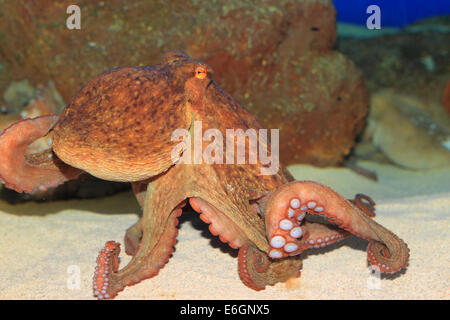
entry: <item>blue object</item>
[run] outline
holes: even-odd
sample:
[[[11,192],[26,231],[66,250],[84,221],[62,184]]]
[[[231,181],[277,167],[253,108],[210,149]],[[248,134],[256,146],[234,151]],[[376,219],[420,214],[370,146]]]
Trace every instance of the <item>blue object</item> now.
[[[450,0],[332,0],[337,10],[337,18],[339,22],[346,22],[365,26],[367,18],[371,15],[366,13],[366,9],[371,5],[379,5],[381,13],[381,28],[386,27],[403,27],[414,22],[419,19],[439,15],[450,15]]]

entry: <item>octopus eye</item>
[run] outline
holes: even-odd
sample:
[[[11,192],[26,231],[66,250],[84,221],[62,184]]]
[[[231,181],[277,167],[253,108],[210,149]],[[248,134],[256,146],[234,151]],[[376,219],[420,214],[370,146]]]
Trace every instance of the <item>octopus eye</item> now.
[[[202,67],[197,67],[195,70],[195,77],[199,79],[203,79],[207,77],[207,72],[206,68]]]

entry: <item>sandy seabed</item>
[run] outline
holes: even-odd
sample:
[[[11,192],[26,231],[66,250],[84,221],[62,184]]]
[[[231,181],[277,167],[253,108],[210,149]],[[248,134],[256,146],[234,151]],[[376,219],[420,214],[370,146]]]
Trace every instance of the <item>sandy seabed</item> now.
[[[116,299],[450,299],[449,223],[450,219],[450,168],[423,172],[414,172],[368,162],[360,162],[361,166],[376,171],[379,178],[378,182],[371,181],[347,169],[320,169],[305,165],[291,166],[290,170],[298,180],[314,180],[328,185],[346,197],[352,198],[356,192],[370,195],[377,203],[376,220],[402,238],[412,251],[408,268],[395,276],[383,276],[379,279],[370,275],[366,258],[366,241],[353,236],[337,244],[321,249],[313,249],[304,253],[302,277],[257,292],[248,288],[240,281],[237,270],[237,251],[226,246],[208,232],[207,226],[199,219],[197,214],[184,214],[180,219],[180,228],[175,252],[169,262],[156,277],[127,288],[118,295]],[[125,230],[137,221],[139,208],[131,192],[125,192],[111,197],[88,200],[76,200],[41,203],[32,202],[16,205],[0,202],[0,299],[92,299],[92,280],[97,254],[107,240],[115,240],[122,243],[121,267],[131,259],[123,252],[123,238]]]

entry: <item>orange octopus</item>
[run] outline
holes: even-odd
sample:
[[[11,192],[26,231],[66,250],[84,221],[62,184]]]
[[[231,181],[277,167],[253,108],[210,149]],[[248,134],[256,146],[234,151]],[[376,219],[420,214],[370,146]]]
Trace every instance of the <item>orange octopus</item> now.
[[[296,181],[281,167],[272,174],[260,174],[265,165],[259,160],[255,163],[185,163],[181,161],[186,148],[176,148],[180,143],[171,136],[176,128],[192,132],[194,122],[201,121],[203,130],[214,129],[224,134],[227,129],[262,129],[258,121],[243,107],[212,80],[212,69],[207,64],[191,58],[182,51],[171,51],[164,56],[160,64],[152,66],[118,68],[98,75],[82,89],[60,115],[50,115],[19,121],[3,131],[0,137],[0,178],[6,186],[20,192],[31,192],[59,185],[85,172],[105,180],[129,182],[143,210],[141,219],[127,230],[125,237],[125,252],[133,257],[124,268],[119,269],[119,243],[109,240],[98,256],[93,282],[94,295],[99,299],[111,299],[126,287],[156,275],[167,262],[176,242],[178,218],[187,201],[209,227],[212,234],[219,236],[222,241],[239,250],[238,263],[239,274],[244,284],[256,290],[299,276],[302,265],[300,253],[309,248],[322,247],[354,234],[368,240],[368,261],[382,272],[389,273],[397,272],[407,265],[409,254],[408,246],[394,234],[373,220],[373,201],[367,196],[357,195],[354,200],[348,200],[324,185],[309,181]],[[52,137],[52,145],[50,149],[37,153],[27,151],[29,144],[43,136]],[[250,158],[252,152],[249,147],[244,150]],[[265,147],[271,150],[267,141]],[[312,216],[322,216],[319,220]]]

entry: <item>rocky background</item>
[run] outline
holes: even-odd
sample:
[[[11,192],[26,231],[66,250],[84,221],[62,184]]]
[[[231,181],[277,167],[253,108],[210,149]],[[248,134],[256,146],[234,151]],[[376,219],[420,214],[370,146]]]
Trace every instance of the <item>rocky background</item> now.
[[[129,65],[152,65],[159,62],[161,56],[168,50],[179,49],[210,64],[215,71],[215,80],[252,112],[268,128],[281,128],[281,161],[285,164],[305,162],[321,166],[339,164],[350,150],[355,136],[362,128],[367,110],[368,98],[361,76],[350,60],[332,49],[336,38],[335,11],[331,1],[317,0],[282,0],[244,1],[240,0],[208,1],[80,1],[81,15],[81,30],[67,30],[66,25],[66,9],[73,1],[43,1],[33,2],[0,1],[0,24],[1,36],[0,62],[2,69],[0,76],[0,90],[5,90],[11,82],[27,80],[34,86],[51,81],[67,103],[83,85],[97,74],[113,67]],[[5,109],[12,110],[8,103]]]
[[[215,71],[215,80],[253,113],[266,128],[280,128],[280,146],[281,162],[285,165],[302,162],[322,166],[339,165],[352,148],[356,136],[363,126],[368,104],[368,95],[361,75],[352,62],[333,49],[336,38],[336,13],[331,1],[320,0],[206,1],[78,1],[81,12],[81,30],[67,30],[66,25],[66,9],[73,1],[43,1],[34,2],[0,1],[0,70],[0,93],[3,97],[2,110],[4,115],[0,122],[3,127],[19,119],[32,115],[59,112],[84,84],[97,74],[111,68],[129,65],[154,65],[167,50],[180,49],[210,64]],[[50,102],[42,93],[42,88],[47,88],[47,96],[58,97]]]
[[[18,119],[60,111],[82,86],[99,73],[118,66],[156,64],[167,50],[179,49],[213,66],[215,80],[254,114],[266,128],[280,128],[280,154],[282,164],[309,163],[318,166],[339,166],[348,157],[358,137],[360,141],[351,158],[375,159],[413,168],[425,168],[424,163],[432,163],[441,167],[449,153],[445,147],[448,127],[448,115],[442,105],[450,111],[448,76],[448,33],[439,33],[438,38],[420,32],[365,39],[341,38],[336,42],[336,13],[331,0],[261,0],[257,2],[248,0],[184,1],[179,0],[151,1],[137,0],[81,1],[77,3],[81,9],[81,30],[66,29],[67,8],[73,1],[0,1],[0,112],[0,130]],[[407,139],[411,148],[422,153],[437,149],[440,160],[412,164],[404,159],[414,158],[414,152],[406,156],[397,145]],[[369,103],[369,95],[362,72],[367,79],[367,86],[372,95],[369,123],[363,135],[358,136],[365,126]],[[55,194],[98,194],[77,188]],[[102,182],[110,192],[123,187]],[[422,141],[422,149],[417,149],[414,143],[417,139]],[[407,132],[420,130],[419,139]],[[400,134],[397,127],[406,127]]]
[[[337,42],[339,50],[352,60],[364,74],[367,87],[371,94],[370,110],[366,127],[352,155],[353,158],[374,160],[382,162],[388,162],[401,167],[413,170],[425,170],[450,166],[450,15],[425,19],[392,34],[364,39],[356,37],[340,37]]]

